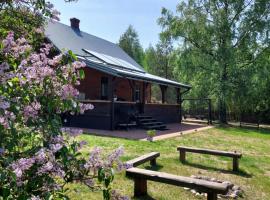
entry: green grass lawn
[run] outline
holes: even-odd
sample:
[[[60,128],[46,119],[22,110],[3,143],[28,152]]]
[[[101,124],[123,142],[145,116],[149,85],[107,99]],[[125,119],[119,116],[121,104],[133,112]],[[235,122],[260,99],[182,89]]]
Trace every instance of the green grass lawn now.
[[[240,186],[244,191],[244,195],[242,199],[257,200],[270,200],[270,131],[262,130],[259,131],[235,128],[216,128],[187,135],[179,137],[155,142],[141,141],[136,141],[121,139],[83,135],[79,138],[88,142],[88,146],[82,150],[85,154],[94,146],[99,146],[103,147],[105,151],[110,151],[121,145],[125,146],[125,155],[122,160],[128,160],[152,151],[157,151],[161,153],[161,157],[157,159],[158,166],[155,170],[161,171],[183,176],[202,175],[228,181]],[[236,150],[242,152],[243,156],[240,162],[240,168],[241,172],[237,174],[231,172],[232,164],[232,159],[214,156],[194,154],[187,153],[187,164],[181,164],[178,159],[179,155],[175,148],[180,145],[232,151]],[[148,182],[148,190],[149,196],[141,199],[177,200],[200,199],[206,199],[201,197],[195,197],[191,192],[187,191],[180,187],[173,186],[159,183]],[[86,187],[76,184],[68,186],[74,190],[70,190],[69,195],[71,199],[84,200],[93,200],[102,199],[101,192],[92,192]],[[133,181],[126,178],[124,172],[116,176],[113,187],[122,193],[132,197],[133,195]],[[140,167],[150,169],[148,163]]]

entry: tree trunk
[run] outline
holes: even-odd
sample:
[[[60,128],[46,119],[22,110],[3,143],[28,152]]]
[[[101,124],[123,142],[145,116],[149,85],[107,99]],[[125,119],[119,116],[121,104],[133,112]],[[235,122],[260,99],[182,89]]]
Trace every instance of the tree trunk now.
[[[225,124],[227,124],[227,114],[226,101],[224,97],[219,97],[219,115],[220,123]]]
[[[227,91],[227,64],[223,64],[222,67],[222,72],[220,81],[219,96],[219,119],[220,123],[225,124],[227,124],[227,107],[226,103]]]

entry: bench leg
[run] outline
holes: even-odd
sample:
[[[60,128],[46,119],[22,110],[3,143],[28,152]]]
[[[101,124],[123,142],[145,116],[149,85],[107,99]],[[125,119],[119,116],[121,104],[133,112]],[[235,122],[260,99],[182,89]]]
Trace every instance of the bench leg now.
[[[135,178],[134,181],[134,197],[138,197],[147,195],[147,180],[145,179]]]
[[[186,152],[182,150],[180,150],[180,160],[183,164],[185,162],[186,158]]]
[[[151,167],[156,166],[156,159],[152,159],[154,160],[150,160],[150,165],[153,166]]]
[[[235,171],[235,172],[239,170],[239,159],[235,157],[233,159],[233,171]]]
[[[215,193],[207,193],[207,200],[217,200],[217,194]]]

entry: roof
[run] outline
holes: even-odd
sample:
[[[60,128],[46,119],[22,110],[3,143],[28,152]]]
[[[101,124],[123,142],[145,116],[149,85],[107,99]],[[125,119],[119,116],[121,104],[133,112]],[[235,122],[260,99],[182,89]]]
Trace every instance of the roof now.
[[[58,22],[48,22],[48,23],[45,29],[45,34],[48,39],[60,50],[70,50],[86,63],[88,67],[94,68],[105,73],[120,77],[158,83],[164,85],[170,85],[176,87],[181,87],[190,88],[190,86],[147,73],[142,67],[127,54],[117,45],[113,43],[95,36],[63,24]]]

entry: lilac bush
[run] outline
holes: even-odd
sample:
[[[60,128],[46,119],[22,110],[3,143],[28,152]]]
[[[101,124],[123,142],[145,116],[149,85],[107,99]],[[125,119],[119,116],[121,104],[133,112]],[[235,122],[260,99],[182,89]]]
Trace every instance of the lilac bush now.
[[[75,55],[70,51],[59,53],[51,44],[47,43],[43,36],[43,27],[34,26],[24,30],[19,27],[20,33],[12,31],[0,31],[0,151],[0,199],[19,199],[24,200],[33,199],[68,199],[65,193],[67,184],[73,182],[84,184],[93,190],[99,190],[103,192],[104,199],[122,199],[121,195],[117,194],[111,187],[115,172],[129,167],[119,159],[123,154],[123,147],[118,148],[105,157],[101,148],[95,147],[89,154],[87,160],[80,152],[81,148],[88,143],[75,139],[78,135],[82,134],[82,130],[62,127],[61,114],[66,113],[74,115],[83,113],[93,109],[93,105],[80,103],[76,99],[80,92],[75,88],[84,77],[84,71],[85,63],[78,61]],[[51,3],[41,4],[45,1],[36,1],[18,0],[16,1],[0,1],[0,17],[9,8],[13,11],[25,13],[25,9],[34,15],[42,18],[42,14],[56,20],[58,14]]]

